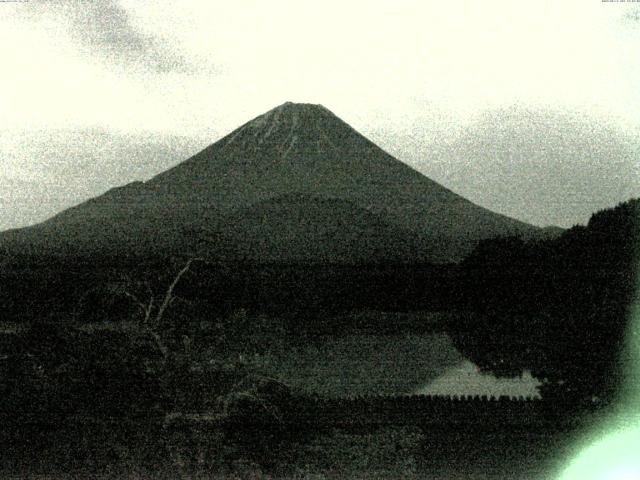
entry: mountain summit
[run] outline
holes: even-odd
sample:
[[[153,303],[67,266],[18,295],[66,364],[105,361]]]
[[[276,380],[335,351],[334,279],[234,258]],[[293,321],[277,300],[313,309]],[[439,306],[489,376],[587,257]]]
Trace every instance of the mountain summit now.
[[[285,157],[301,153],[300,147],[315,147],[317,152],[325,152],[330,145],[330,131],[342,122],[323,106],[310,104],[297,104],[289,102],[273,109],[241,127],[229,136],[228,144],[245,145],[255,144],[262,148],[277,148],[280,154]],[[305,151],[306,155],[312,152]]]
[[[145,182],[137,182],[118,188],[61,213],[39,225],[2,234],[0,241],[26,243],[37,249],[46,247],[70,252],[97,249],[111,251],[144,252],[150,249],[194,248],[201,236],[217,238],[227,255],[239,255],[243,260],[297,262],[458,261],[481,239],[501,235],[533,235],[537,228],[477,206],[424,176],[385,152],[323,106],[287,102],[253,119],[187,160]]]

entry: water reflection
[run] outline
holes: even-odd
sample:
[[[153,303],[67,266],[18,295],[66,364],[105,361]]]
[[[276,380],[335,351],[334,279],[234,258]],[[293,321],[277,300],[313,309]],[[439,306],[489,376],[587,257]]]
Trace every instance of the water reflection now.
[[[540,398],[537,387],[541,385],[540,381],[531,375],[530,371],[524,371],[520,377],[512,378],[498,378],[491,374],[480,372],[477,366],[467,360],[449,368],[437,378],[415,392],[419,394],[440,395],[484,395],[497,397],[504,395],[513,397]]]

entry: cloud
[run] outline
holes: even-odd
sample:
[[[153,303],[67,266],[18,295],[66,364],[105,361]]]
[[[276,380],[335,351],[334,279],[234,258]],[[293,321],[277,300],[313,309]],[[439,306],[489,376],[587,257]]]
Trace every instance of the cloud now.
[[[419,130],[398,140],[391,150],[399,158],[407,161],[426,175],[465,197],[492,210],[541,226],[552,224],[569,227],[577,223],[585,223],[594,211],[609,207],[640,194],[640,141],[635,132],[617,127],[608,117],[591,116],[583,113],[514,106],[508,108],[486,111],[479,115],[454,137],[443,136],[429,144],[424,144]]]
[[[177,49],[169,44],[161,36],[144,31],[138,27],[129,11],[119,4],[117,0],[98,0],[94,1],[68,0],[61,2],[33,2],[31,9],[32,16],[51,15],[58,22],[62,24],[69,35],[77,45],[89,55],[96,56],[111,64],[127,68],[138,67],[150,72],[161,73],[175,72],[186,73],[197,71],[200,67],[195,65]]]

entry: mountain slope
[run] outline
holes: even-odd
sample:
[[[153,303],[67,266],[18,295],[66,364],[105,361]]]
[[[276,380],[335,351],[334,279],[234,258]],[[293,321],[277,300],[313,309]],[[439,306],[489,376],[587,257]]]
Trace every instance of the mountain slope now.
[[[419,235],[388,223],[376,215],[345,200],[299,194],[289,194],[259,202],[245,209],[234,212],[223,219],[227,227],[222,230],[227,244],[234,245],[235,254],[239,259],[275,263],[314,263],[337,264],[427,261],[430,246]]]
[[[148,186],[158,192],[187,193],[193,190],[192,179],[199,178],[199,184],[214,194],[222,211],[246,207],[258,201],[295,191],[317,195],[349,199],[364,208],[388,215],[395,221],[421,233],[450,236],[486,237],[494,235],[497,230],[516,233],[534,230],[530,226],[479,207],[441,186],[389,155],[322,106],[287,103],[254,119],[188,160],[148,182]]]
[[[298,234],[305,238],[305,226],[290,215],[300,211],[300,198],[316,199],[308,204],[318,231],[332,229],[331,225],[319,225],[332,218],[332,209],[338,208],[346,220],[348,209],[355,208],[363,224],[356,228],[368,236],[379,227],[386,231],[378,236],[385,241],[394,236],[411,237],[407,242],[429,244],[430,259],[434,261],[455,261],[471,250],[479,239],[500,235],[535,235],[537,228],[489,211],[472,203],[441,186],[389,155],[322,106],[316,105],[286,103],[252,120],[184,162],[144,183],[138,182],[110,191],[99,197],[68,210],[37,226],[3,234],[4,240],[12,239],[16,243],[30,241],[37,250],[46,244],[50,248],[65,244],[67,250],[122,249],[145,250],[153,247],[161,250],[190,241],[181,234],[185,231],[207,230],[213,226],[224,236],[232,236],[244,219],[248,222],[262,207],[282,217],[285,224],[297,226],[289,235],[289,248],[293,257],[307,258],[322,251],[322,246],[307,244],[308,251],[293,252],[305,247]],[[333,242],[333,251],[353,252],[361,244],[343,245]],[[276,232],[277,220],[267,231],[285,240],[284,232]],[[255,243],[256,258],[265,244]],[[276,211],[269,200],[280,198]],[[389,233],[394,227],[398,229],[393,236]],[[251,250],[252,246],[248,244],[241,248]],[[267,257],[277,255],[262,251]],[[312,235],[309,240],[322,241]]]

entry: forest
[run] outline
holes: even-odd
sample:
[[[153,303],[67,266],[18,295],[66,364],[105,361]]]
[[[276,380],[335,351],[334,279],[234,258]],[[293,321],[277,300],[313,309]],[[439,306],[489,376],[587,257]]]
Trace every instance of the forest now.
[[[216,471],[243,478],[251,474],[304,478],[304,464],[325,472],[341,462],[340,451],[329,446],[337,437],[384,470],[414,472],[429,450],[438,449],[429,428],[394,424],[379,413],[379,428],[353,435],[338,422],[309,422],[304,409],[325,400],[296,389],[272,375],[264,360],[321,338],[339,338],[357,332],[424,334],[439,332],[449,335],[460,352],[484,370],[499,376],[518,376],[525,368],[544,381],[541,400],[566,413],[599,408],[614,403],[624,375],[625,346],[630,306],[637,301],[636,269],[640,230],[640,200],[632,200],[594,214],[586,225],[573,227],[554,239],[527,242],[511,236],[482,241],[461,264],[289,265],[230,264],[189,254],[167,258],[47,258],[8,252],[1,260],[0,413],[4,474],[25,468],[42,473],[54,467],[62,471],[96,471],[116,475],[134,467],[141,472],[162,470],[168,477]],[[401,452],[396,455],[388,451],[390,438]],[[366,449],[360,443],[364,434],[370,436]],[[461,445],[450,439],[452,452]]]

